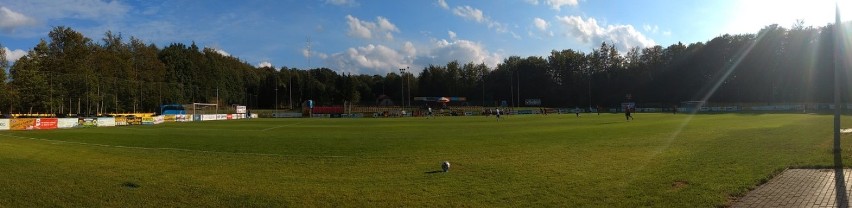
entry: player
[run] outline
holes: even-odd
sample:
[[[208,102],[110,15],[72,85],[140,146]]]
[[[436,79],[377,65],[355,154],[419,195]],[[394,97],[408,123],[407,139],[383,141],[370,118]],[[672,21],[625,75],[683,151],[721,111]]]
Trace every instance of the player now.
[[[580,117],[580,109],[577,107],[576,106],[574,110],[573,110],[575,113],[576,117]]]
[[[433,112],[431,107],[428,107],[427,115],[427,119],[430,119],[428,118],[433,117]]]
[[[496,117],[497,120],[499,121],[501,114],[501,112],[499,108],[495,108],[494,113]]]
[[[625,116],[627,121],[632,120],[633,118],[631,114],[632,108],[628,107],[625,107]]]

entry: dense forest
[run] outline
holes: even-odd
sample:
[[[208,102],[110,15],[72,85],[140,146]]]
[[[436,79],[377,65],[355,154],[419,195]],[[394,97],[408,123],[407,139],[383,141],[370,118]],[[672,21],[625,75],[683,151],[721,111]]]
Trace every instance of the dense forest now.
[[[546,57],[509,57],[492,69],[483,64],[453,62],[425,67],[417,74],[392,72],[385,75],[345,74],[326,68],[311,69],[255,67],[238,58],[222,55],[212,49],[178,43],[162,47],[145,43],[134,37],[126,38],[108,31],[100,41],[95,41],[68,27],[54,27],[48,36],[12,65],[0,55],[0,86],[0,112],[25,113],[29,112],[66,113],[127,112],[153,112],[162,104],[198,102],[247,105],[252,108],[298,107],[303,100],[312,99],[319,105],[339,105],[345,102],[376,106],[376,98],[387,96],[397,104],[403,95],[407,98],[426,96],[447,96],[468,97],[468,104],[494,106],[502,100],[513,106],[523,106],[526,99],[540,99],[543,106],[558,107],[614,106],[624,101],[629,93],[632,101],[650,107],[665,106],[689,100],[704,100],[720,103],[741,103],[832,102],[834,25],[822,27],[805,27],[797,24],[788,29],[775,25],[766,26],[756,34],[722,35],[705,42],[629,49],[623,54],[612,44],[604,43],[587,53],[572,49],[554,50]]]

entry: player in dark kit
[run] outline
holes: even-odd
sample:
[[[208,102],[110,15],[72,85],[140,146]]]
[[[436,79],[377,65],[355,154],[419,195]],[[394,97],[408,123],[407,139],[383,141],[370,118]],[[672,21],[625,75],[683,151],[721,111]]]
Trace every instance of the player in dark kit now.
[[[632,115],[631,114],[632,108],[628,107],[626,107],[625,110],[625,116],[627,121],[628,119],[628,121],[633,119]]]

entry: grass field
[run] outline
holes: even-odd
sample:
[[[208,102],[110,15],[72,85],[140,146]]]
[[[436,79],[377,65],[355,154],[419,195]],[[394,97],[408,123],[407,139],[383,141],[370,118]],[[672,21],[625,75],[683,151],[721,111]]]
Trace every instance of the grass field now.
[[[162,206],[241,207],[319,206],[324,207],[411,207],[434,206],[508,207],[545,206],[570,207],[702,207],[723,206],[787,167],[826,167],[832,165],[832,119],[830,115],[768,114],[679,115],[663,114],[635,114],[635,121],[625,122],[621,114],[585,115],[551,115],[509,116],[498,122],[492,117],[391,118],[385,119],[263,119],[165,124],[161,125],[39,131],[0,131],[0,207],[33,207],[56,206],[81,207],[158,207]],[[850,140],[844,134],[844,161],[849,161]],[[440,173],[440,161],[452,162],[450,173]],[[852,119],[843,118],[847,125]]]

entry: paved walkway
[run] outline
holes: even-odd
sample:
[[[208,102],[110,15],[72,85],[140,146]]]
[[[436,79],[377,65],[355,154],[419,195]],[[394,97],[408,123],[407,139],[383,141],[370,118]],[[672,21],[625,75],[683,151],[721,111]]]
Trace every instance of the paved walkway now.
[[[844,169],[843,173],[845,180],[836,182],[835,177],[835,169],[788,169],[765,184],[748,193],[748,194],[734,203],[733,207],[849,207],[848,199],[852,189],[852,184],[849,180],[852,179],[852,169]],[[838,186],[843,187],[839,199],[836,191]],[[838,203],[838,201],[846,201],[846,203]]]

